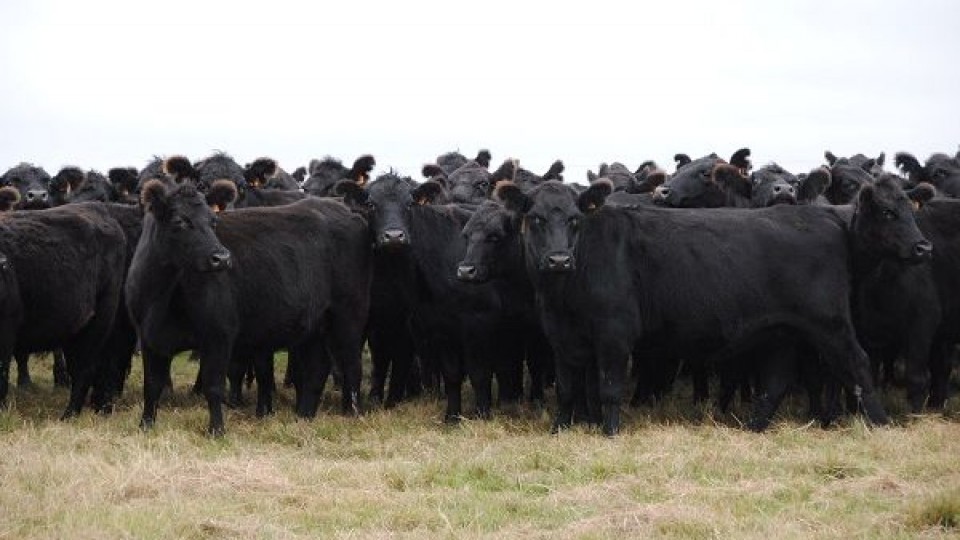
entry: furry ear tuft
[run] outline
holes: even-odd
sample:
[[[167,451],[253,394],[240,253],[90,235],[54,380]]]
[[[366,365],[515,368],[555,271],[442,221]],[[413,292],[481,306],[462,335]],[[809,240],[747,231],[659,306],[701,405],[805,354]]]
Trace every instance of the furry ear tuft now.
[[[532,202],[528,196],[517,185],[511,181],[502,181],[495,186],[494,197],[503,203],[505,208],[510,211],[517,213],[524,213],[529,210]]]
[[[676,164],[676,168],[678,169],[692,162],[692,160],[687,154],[679,153],[674,155],[674,160]]]
[[[590,213],[603,206],[605,200],[613,191],[614,187],[612,182],[605,178],[601,178],[594,182],[584,191],[578,196],[577,203],[579,209],[585,213]]]
[[[165,219],[168,209],[168,199],[166,187],[162,181],[158,179],[151,179],[144,184],[141,193],[141,203],[146,212],[152,213],[159,219]]]
[[[566,168],[561,160],[557,160],[552,163],[550,167],[547,171],[543,176],[543,180],[556,180],[563,181],[562,174]]]
[[[10,210],[20,202],[21,198],[19,190],[11,186],[5,186],[0,189],[0,212],[5,212]]]
[[[427,164],[423,165],[421,172],[424,177],[427,178],[445,177],[446,176],[442,168],[438,165],[434,163],[435,164]]]
[[[489,150],[483,149],[478,152],[478,153],[474,161],[482,167],[488,169],[492,159],[492,156]]]
[[[884,166],[885,160],[885,152],[881,152],[878,156],[875,161],[876,165],[882,168]]]
[[[741,148],[732,155],[729,163],[744,172],[748,172],[752,168],[752,164],[749,158],[751,154],[751,150],[748,148]]]
[[[835,165],[836,161],[838,160],[837,156],[830,151],[831,150],[828,150],[824,152],[824,156],[827,162],[831,167]]]
[[[356,182],[362,185],[365,184],[376,164],[374,157],[371,155],[364,155],[356,159],[351,170],[350,177]]]
[[[69,166],[61,169],[51,180],[51,188],[69,193],[71,191],[77,188],[85,179],[85,174],[79,167]]]
[[[925,182],[920,182],[915,188],[904,191],[914,204],[916,210],[918,210],[930,200],[936,196],[936,190],[934,186]]]
[[[512,181],[515,177],[518,166],[518,161],[515,159],[506,159],[498,169],[491,174],[491,178],[490,181],[492,185],[502,181]]]
[[[236,185],[232,180],[220,179],[212,183],[206,195],[207,204],[217,213],[226,210],[227,207],[237,199],[238,195],[238,190]]]
[[[411,195],[415,202],[420,205],[427,205],[432,204],[444,193],[444,185],[434,180],[429,180],[422,183],[411,191]]]
[[[912,176],[915,175],[922,176],[923,170],[922,166],[915,156],[906,152],[899,152],[895,154],[894,162],[897,168],[903,172]],[[911,177],[911,180],[917,181],[917,180]]]
[[[278,165],[276,161],[270,158],[264,157],[255,160],[248,168],[248,173],[246,180],[254,184],[262,184],[268,179],[274,177],[278,171]]]
[[[749,177],[744,174],[744,169],[731,164],[721,162],[715,165],[711,172],[711,179],[721,185],[726,192],[732,191],[744,197],[750,197],[752,190],[752,184]]]
[[[166,159],[163,163],[162,169],[164,173],[172,177],[175,183],[179,183],[186,179],[198,180],[199,176],[189,160],[189,159],[183,156],[173,156]]]

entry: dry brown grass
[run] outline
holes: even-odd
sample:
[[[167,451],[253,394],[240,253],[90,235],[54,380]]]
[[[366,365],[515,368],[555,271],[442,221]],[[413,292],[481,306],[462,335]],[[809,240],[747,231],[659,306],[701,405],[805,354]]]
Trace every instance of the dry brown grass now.
[[[51,389],[46,367],[36,363],[37,389],[14,392],[11,406],[0,414],[0,538],[505,538],[707,538],[960,537],[960,422],[938,416],[900,417],[900,427],[870,429],[854,418],[829,431],[790,420],[782,421],[760,436],[737,428],[736,423],[678,408],[630,412],[623,436],[610,440],[582,428],[550,437],[547,415],[525,409],[514,416],[448,428],[439,423],[442,407],[430,399],[352,419],[336,415],[336,396],[329,396],[323,413],[313,422],[297,421],[290,413],[290,394],[284,391],[277,416],[260,421],[247,409],[228,413],[228,436],[218,441],[202,435],[207,416],[200,400],[187,393],[195,367],[179,360],[176,375],[177,393],[164,401],[155,431],[144,434],[137,427],[140,405],[137,375],[116,415],[104,419],[88,414],[67,424],[54,420],[66,394]]]

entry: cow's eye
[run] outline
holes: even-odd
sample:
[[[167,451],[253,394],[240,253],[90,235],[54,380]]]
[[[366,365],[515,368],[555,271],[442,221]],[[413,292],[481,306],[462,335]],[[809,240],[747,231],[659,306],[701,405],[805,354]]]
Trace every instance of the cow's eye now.
[[[365,202],[365,205],[368,209],[373,210],[376,208],[376,204],[371,200],[369,200]]]
[[[579,227],[580,223],[580,219],[577,217],[571,217],[568,222],[570,227],[575,230]]]
[[[539,216],[533,216],[529,218],[531,222],[534,226],[541,226],[544,222],[543,218]]]
[[[497,243],[501,241],[501,236],[497,233],[491,233],[486,236],[486,241],[490,243]]]
[[[477,184],[477,185],[480,189],[486,191],[489,186],[489,182],[487,181],[482,181]]]
[[[882,212],[882,216],[885,220],[889,221],[893,221],[897,219],[897,214],[892,210],[888,209],[884,209]]]

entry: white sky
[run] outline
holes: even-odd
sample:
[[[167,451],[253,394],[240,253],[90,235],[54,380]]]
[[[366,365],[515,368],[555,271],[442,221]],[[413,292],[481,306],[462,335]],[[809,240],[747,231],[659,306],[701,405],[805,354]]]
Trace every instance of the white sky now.
[[[649,158],[672,170],[676,151],[697,157],[715,150],[725,157],[740,146],[750,146],[757,166],[773,160],[798,173],[820,164],[825,148],[839,154],[911,151],[923,160],[933,151],[956,152],[960,134],[960,1],[763,1],[608,2],[604,0],[537,2],[376,1],[302,2],[285,1],[2,0],[0,14],[0,171],[23,160],[43,165],[51,174],[67,163],[101,170],[120,165],[143,166],[153,154],[185,154],[195,160],[221,148],[242,163],[267,154],[289,170],[327,153],[349,162],[362,153],[374,153],[380,172],[391,166],[418,179],[421,164],[455,148],[470,156],[487,147],[497,163],[510,156],[537,173],[558,157],[567,164],[567,181],[585,182],[585,171],[604,161],[621,161],[632,168]]]

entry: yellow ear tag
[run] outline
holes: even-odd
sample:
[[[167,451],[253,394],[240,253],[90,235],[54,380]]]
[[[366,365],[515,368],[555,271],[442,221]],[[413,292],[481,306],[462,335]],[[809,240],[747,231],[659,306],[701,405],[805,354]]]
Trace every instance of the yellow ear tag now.
[[[218,214],[222,212],[222,208],[221,205],[217,204],[214,204],[212,207],[213,212],[216,214]]]
[[[595,210],[597,207],[595,203],[590,203],[588,206],[588,210]]]
[[[921,204],[919,201],[913,201],[912,199],[911,203],[914,210],[915,211],[919,211],[922,205]]]

